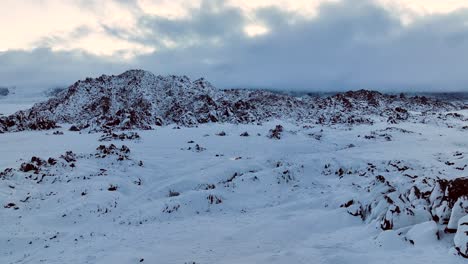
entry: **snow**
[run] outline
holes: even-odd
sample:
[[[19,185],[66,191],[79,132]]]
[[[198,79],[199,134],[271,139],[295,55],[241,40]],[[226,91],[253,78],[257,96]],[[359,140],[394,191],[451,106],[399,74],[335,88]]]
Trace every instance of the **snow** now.
[[[406,237],[410,240],[410,243],[413,243],[418,246],[421,245],[425,246],[425,245],[437,243],[437,238],[438,228],[437,224],[433,221],[426,221],[428,222],[423,222],[419,224],[417,224],[411,227],[408,232]]]
[[[58,159],[61,165],[46,167],[43,172],[56,174],[45,178],[41,183],[27,177],[33,173],[16,172],[0,181],[0,200],[2,204],[15,203],[20,209],[1,208],[0,263],[138,263],[142,258],[144,263],[431,263],[463,263],[464,259],[453,254],[453,234],[443,233],[443,226],[427,219],[410,218],[394,230],[382,231],[376,218],[365,221],[348,213],[349,208],[339,206],[351,199],[367,201],[366,195],[379,196],[373,192],[367,194],[355,185],[368,186],[372,178],[347,175],[341,178],[334,174],[324,174],[324,164],[331,164],[330,168],[348,167],[360,168],[368,163],[384,164],[392,160],[403,160],[413,165],[411,173],[425,175],[424,170],[440,170],[439,177],[458,177],[460,173],[439,160],[457,151],[467,153],[466,132],[451,128],[425,124],[401,123],[394,126],[415,132],[407,133],[392,129],[393,140],[365,139],[361,136],[390,126],[384,123],[346,128],[318,127],[306,128],[278,120],[259,125],[207,124],[196,127],[175,129],[169,126],[147,131],[135,131],[141,136],[139,140],[99,142],[101,135],[67,131],[69,125],[63,124],[62,135],[53,135],[51,131],[30,131],[2,134],[0,138],[0,168],[17,168],[33,156]],[[99,144],[127,145],[130,149],[129,160],[117,161],[115,154],[98,159],[94,155]],[[73,169],[59,156],[70,150],[78,156]],[[271,139],[266,136],[279,123],[285,128],[280,140]],[[385,173],[386,179],[410,187],[398,173]],[[178,196],[169,197],[169,191],[179,192]],[[107,191],[112,184],[118,187],[116,191]],[[195,151],[196,143],[206,150]],[[249,137],[239,136],[247,130]],[[440,232],[441,240],[437,240],[436,231]],[[216,136],[224,130],[227,136]],[[310,134],[321,135],[320,140]],[[144,166],[137,166],[140,159]],[[104,175],[98,175],[104,169]]]
[[[468,183],[467,111],[461,102],[442,102],[422,97],[399,97],[363,90],[322,98],[299,98],[262,91],[218,90],[203,79],[192,81],[184,76],[156,76],[140,69],[117,75],[79,81],[54,97],[25,111],[17,111],[38,101],[35,96],[16,93],[0,100],[0,113],[11,116],[0,118],[0,263],[331,263],[464,263],[463,255],[467,256],[466,202]],[[69,131],[73,124],[79,131]]]

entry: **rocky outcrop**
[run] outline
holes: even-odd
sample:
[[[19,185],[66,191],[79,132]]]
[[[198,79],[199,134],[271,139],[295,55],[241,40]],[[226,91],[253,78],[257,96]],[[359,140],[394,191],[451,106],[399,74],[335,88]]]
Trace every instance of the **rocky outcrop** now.
[[[20,111],[12,115],[5,117],[0,117],[0,133],[21,131],[28,130],[47,130],[51,129],[58,128],[55,121],[50,120],[47,116],[39,115],[33,111]]]
[[[451,232],[456,231],[456,227],[459,219],[468,212],[468,203],[465,198],[468,198],[468,178],[461,177],[451,180],[445,180],[441,179],[437,181],[435,186],[431,194],[430,199],[432,210],[432,214],[437,222],[448,225],[446,231]]]
[[[419,166],[411,162],[394,160],[380,163],[379,165],[368,162],[367,166],[363,164],[356,167],[345,167],[326,164],[322,173],[326,175],[335,175],[344,181],[350,182],[360,190],[360,196],[350,200],[343,200],[341,206],[351,215],[360,217],[364,221],[368,223],[374,222],[383,230],[404,230],[408,227],[427,222],[433,222],[442,228],[445,233],[456,233],[460,227],[459,221],[468,214],[468,178],[460,177],[451,179],[445,175],[439,174],[440,178],[433,177],[431,169]],[[458,157],[457,161],[462,164],[466,162],[463,153],[458,151],[449,155],[448,158]],[[445,158],[439,160],[443,166],[448,166]],[[419,176],[415,171],[423,172]],[[402,130],[400,133],[409,133]]]

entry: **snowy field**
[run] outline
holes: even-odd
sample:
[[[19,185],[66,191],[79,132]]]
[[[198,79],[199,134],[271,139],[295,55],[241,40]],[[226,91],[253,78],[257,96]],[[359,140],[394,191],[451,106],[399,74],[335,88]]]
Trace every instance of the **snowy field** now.
[[[382,174],[398,188],[409,188],[414,181],[388,164],[404,164],[409,168],[405,173],[428,177],[450,178],[466,176],[466,172],[455,168],[467,163],[468,143],[465,130],[432,124],[381,124],[346,127],[299,126],[279,121],[257,125],[208,124],[193,128],[159,127],[151,131],[136,131],[141,138],[133,140],[98,141],[103,134],[90,134],[68,131],[69,125],[63,125],[63,135],[53,135],[52,131],[24,132],[0,134],[0,169],[13,168],[18,170],[0,181],[0,201],[4,206],[0,215],[0,263],[276,263],[467,263],[454,251],[453,234],[443,232],[443,227],[423,217],[414,222],[402,220],[403,226],[383,232],[377,219],[364,220],[350,214],[350,207],[342,205],[351,199],[365,201],[369,198],[364,188],[375,185],[375,176]],[[31,160],[34,155],[46,161],[51,156],[57,164],[46,163],[37,171],[19,172],[20,165]],[[285,127],[280,139],[271,139],[266,136],[279,123]],[[458,152],[456,164],[448,166],[445,162]],[[246,131],[250,136],[239,136]],[[108,148],[112,142],[117,148]],[[96,150],[100,144],[107,147]]]

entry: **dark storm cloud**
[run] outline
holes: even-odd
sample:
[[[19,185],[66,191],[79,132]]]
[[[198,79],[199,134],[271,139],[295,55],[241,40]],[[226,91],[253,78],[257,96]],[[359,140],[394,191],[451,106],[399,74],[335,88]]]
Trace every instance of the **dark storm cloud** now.
[[[402,25],[396,14],[369,2],[352,0],[320,6],[318,16],[311,18],[303,17],[274,8],[257,9],[254,15],[256,20],[271,29],[268,34],[252,38],[246,36],[243,31],[249,20],[239,9],[224,5],[222,1],[205,1],[201,8],[190,10],[191,17],[176,19],[141,14],[137,25],[147,33],[142,36],[109,25],[102,25],[109,35],[157,47],[157,52],[136,58],[134,64],[128,67],[140,67],[158,74],[184,74],[194,77],[204,76],[220,87],[248,87],[308,90],[342,90],[362,88],[385,90],[468,90],[468,14],[468,10],[459,10],[450,14],[421,17],[408,26]],[[126,65],[119,65],[85,54],[86,59],[76,59],[73,53],[55,53],[48,50],[46,58],[50,63],[38,65],[36,58],[38,51],[28,53],[8,52],[0,55],[0,65],[10,65],[0,69],[0,77],[2,81],[15,68],[23,74],[52,80],[56,75],[69,77],[78,76],[75,72],[108,73],[111,65],[116,69],[122,69]],[[25,62],[24,67],[16,65],[18,60]],[[37,72],[42,71],[50,73],[45,77]],[[173,47],[169,43],[177,43]]]
[[[235,25],[245,26],[244,21],[239,18],[236,22],[219,20],[218,28],[224,28],[232,34],[224,33],[222,45],[206,42],[176,51],[166,50],[139,59],[145,68],[158,72],[181,72],[191,75],[203,75],[224,87],[258,87],[288,89],[335,90],[364,88],[379,89],[456,90],[468,88],[468,76],[464,74],[468,61],[468,43],[466,38],[468,31],[465,25],[468,12],[462,11],[448,15],[422,18],[409,27],[403,26],[395,15],[378,6],[360,1],[348,1],[343,3],[322,5],[318,17],[312,19],[304,18],[272,8],[258,10],[256,17],[271,29],[271,33],[257,38],[247,38]],[[195,32],[199,39],[209,39],[213,34],[199,30]],[[159,27],[152,27],[158,36],[171,38],[173,33],[166,34]],[[189,25],[200,23],[196,16],[184,23]],[[157,17],[153,22],[160,26]],[[225,16],[222,11],[218,11],[221,17]],[[175,36],[186,36],[183,32]],[[166,24],[165,29],[172,28]],[[177,20],[176,25],[182,24]]]
[[[41,48],[30,51],[16,51],[0,52],[0,81],[1,85],[10,86],[16,86],[36,88],[49,88],[55,86],[69,85],[78,79],[88,76],[97,76],[103,73],[117,73],[126,69],[129,66],[120,64],[82,52],[75,51],[73,52],[61,52],[53,51],[47,48]]]
[[[234,36],[239,38],[243,36],[243,27],[245,24],[245,17],[239,9],[225,6],[222,1],[214,0],[212,1],[206,1],[201,4],[200,8],[190,10],[190,18],[186,19],[179,19],[173,20],[156,16],[142,16],[138,22],[142,28],[150,29],[152,33],[145,41],[151,43],[161,38],[168,38],[177,42],[183,41],[194,42],[197,44],[209,42],[218,37],[224,45]]]

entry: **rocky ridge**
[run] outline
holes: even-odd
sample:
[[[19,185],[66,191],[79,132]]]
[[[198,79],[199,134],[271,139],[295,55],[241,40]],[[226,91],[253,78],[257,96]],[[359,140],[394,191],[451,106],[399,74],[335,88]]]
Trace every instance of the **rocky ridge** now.
[[[185,76],[157,76],[144,70],[131,70],[117,76],[104,76],[94,79],[89,78],[77,82],[47,101],[37,104],[31,108],[0,119],[0,132],[51,129],[62,123],[73,124],[77,130],[102,131],[136,129],[150,129],[154,126],[173,124],[189,126],[213,122],[242,123],[258,123],[278,119],[295,122],[326,125],[345,124],[349,125],[360,124],[371,124],[377,120],[382,120],[392,123],[409,120],[420,122],[427,122],[427,117],[432,118],[438,112],[455,110],[459,107],[453,104],[418,96],[411,97],[383,94],[379,92],[365,90],[351,91],[323,98],[290,96],[262,90],[221,90],[216,88],[203,78],[193,81]]]

